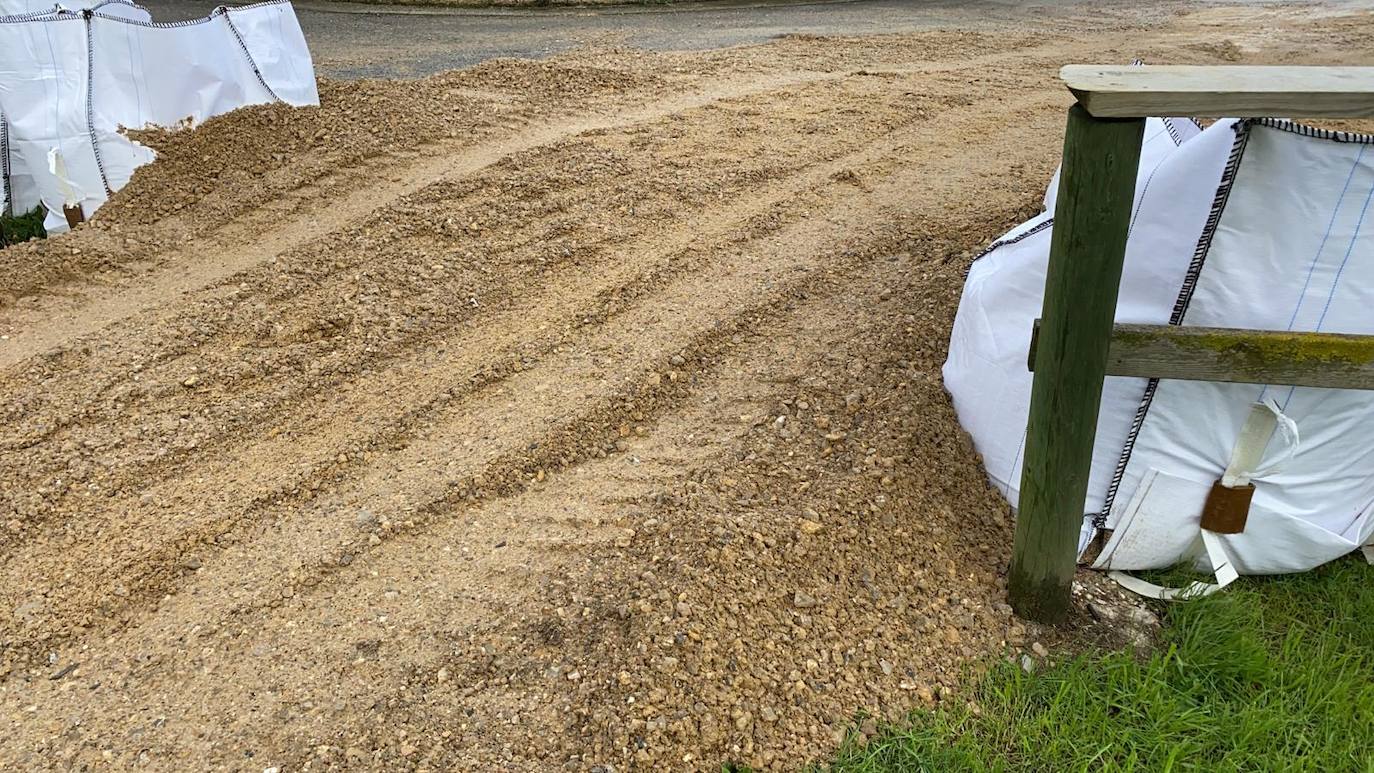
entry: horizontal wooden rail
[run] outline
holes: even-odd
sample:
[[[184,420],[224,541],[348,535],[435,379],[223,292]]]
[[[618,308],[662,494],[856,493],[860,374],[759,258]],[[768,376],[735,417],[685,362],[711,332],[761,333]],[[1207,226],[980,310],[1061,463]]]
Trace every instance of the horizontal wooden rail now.
[[[1108,351],[1107,375],[1351,389],[1374,390],[1374,336],[1157,325],[1117,324],[1113,329]],[[1038,319],[1031,340],[1028,367],[1034,372],[1039,329]]]
[[[1374,117],[1374,67],[1248,66],[1125,66],[1069,65],[1061,68],[1061,77],[1086,111],[1096,118],[1162,116],[1349,118]]]

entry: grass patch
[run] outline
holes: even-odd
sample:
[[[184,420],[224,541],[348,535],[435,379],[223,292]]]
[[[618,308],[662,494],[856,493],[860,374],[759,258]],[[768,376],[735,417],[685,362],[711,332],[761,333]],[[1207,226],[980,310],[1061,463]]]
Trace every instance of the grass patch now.
[[[1146,659],[1124,651],[1081,655],[1028,675],[1015,664],[1002,662],[977,681],[972,693],[978,714],[965,706],[916,713],[908,726],[888,728],[868,744],[851,740],[827,770],[850,773],[897,771],[1345,771],[1374,773],[1374,568],[1353,557],[1300,576],[1244,579],[1217,596],[1168,606],[1164,644]]]
[[[37,238],[45,238],[46,234],[43,226],[44,216],[44,211],[41,206],[26,214],[13,216],[7,215],[0,215],[0,248]]]

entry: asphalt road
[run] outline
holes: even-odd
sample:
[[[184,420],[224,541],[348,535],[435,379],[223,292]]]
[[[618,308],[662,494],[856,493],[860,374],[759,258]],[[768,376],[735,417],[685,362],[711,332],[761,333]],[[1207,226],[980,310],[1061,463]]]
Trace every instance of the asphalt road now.
[[[1083,0],[860,0],[809,3],[781,2],[545,9],[455,9],[377,5],[301,0],[295,7],[321,75],[340,78],[381,77],[417,77],[502,56],[538,58],[587,44],[625,45],[655,50],[705,49],[760,42],[788,33],[831,34],[866,34],[924,29],[959,23],[1013,21],[1053,7],[1059,9]],[[207,15],[219,3],[203,0],[141,0],[159,22]]]

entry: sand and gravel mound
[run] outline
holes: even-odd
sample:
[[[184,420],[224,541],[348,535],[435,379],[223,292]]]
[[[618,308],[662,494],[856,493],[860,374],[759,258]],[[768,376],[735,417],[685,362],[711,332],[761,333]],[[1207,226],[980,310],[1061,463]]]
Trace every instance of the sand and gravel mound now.
[[[863,39],[789,39],[758,47],[679,55],[593,49],[537,63],[501,61],[420,81],[324,83],[319,110],[245,109],[186,132],[140,134],[161,156],[72,236],[0,250],[0,718],[0,763],[9,768],[566,770],[714,769],[727,760],[786,770],[826,756],[848,729],[948,699],[972,663],[1061,635],[1019,624],[1002,601],[1011,519],[956,421],[938,374],[965,267],[983,243],[1033,212],[1055,163],[1067,96],[1053,78],[1062,61],[1213,61],[1214,25],[1247,19],[1264,34],[1234,40],[1242,61],[1323,61],[1324,40],[1371,32],[1368,17],[1310,17],[1286,7],[1042,20],[1018,35],[963,30]]]

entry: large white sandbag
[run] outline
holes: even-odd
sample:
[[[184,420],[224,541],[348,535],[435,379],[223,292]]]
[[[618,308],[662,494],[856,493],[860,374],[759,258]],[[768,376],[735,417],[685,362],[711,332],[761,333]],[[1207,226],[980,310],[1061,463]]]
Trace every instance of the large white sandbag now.
[[[948,358],[942,374],[961,421],[971,435],[994,484],[1015,507],[1019,498],[1023,446],[1032,377],[1026,363],[1033,321],[1040,316],[1053,216],[1047,212],[1001,238],[971,266],[952,331]],[[1150,119],[1146,125],[1136,191],[1136,202],[1117,312],[1117,321],[1167,323],[1168,312],[1201,229],[1234,134],[1225,125],[1180,146],[1162,119]],[[1146,382],[1142,379],[1112,379],[1104,390],[1086,512],[1099,510]]]
[[[0,107],[8,120],[10,149],[16,167],[25,171],[34,181],[39,197],[48,209],[60,214],[67,203],[81,204],[88,217],[105,197],[91,142],[92,131],[86,119],[86,23],[78,14],[62,14],[38,19],[0,19]],[[51,171],[49,155],[52,151],[68,172],[60,179]]]
[[[1358,549],[1374,536],[1374,394],[1368,391],[1163,380],[1156,382],[1138,406],[1139,430],[1131,435],[1121,455],[1122,477],[1110,503],[1109,529],[1133,508],[1149,515],[1151,531],[1197,534],[1202,503],[1226,464],[1252,403],[1271,399],[1298,428],[1297,452],[1275,470],[1253,479],[1255,489],[1244,533],[1220,536],[1241,575],[1303,571]],[[1177,299],[1182,325],[1374,335],[1374,138],[1313,130],[1285,122],[1248,122],[1237,137],[1238,161],[1217,197],[1224,203],[1217,224],[1205,236]],[[1153,561],[1115,556],[1110,565],[1123,569],[1159,568],[1185,556],[1166,555]],[[1276,440],[1269,456],[1286,451]],[[1140,491],[1147,475],[1152,478],[1149,490]],[[1191,557],[1202,556],[1194,543]]]
[[[9,212],[20,214],[31,211],[40,204],[39,188],[27,165],[17,155],[17,149],[11,149],[9,126],[2,110],[0,110],[0,213]],[[50,0],[0,0],[0,22],[6,17],[21,16],[32,18],[56,16],[61,9],[74,10],[89,9],[107,16],[139,22],[151,22],[151,15],[146,9],[128,0],[69,0],[60,5]]]
[[[0,108],[8,118],[12,166],[27,173],[49,214],[46,223],[50,233],[66,230],[63,207],[78,204],[87,218],[130,178],[135,168],[152,160],[153,152],[123,136],[121,129],[192,124],[242,106],[280,101],[295,105],[318,105],[312,61],[290,3],[278,1],[231,9],[220,8],[202,20],[164,24],[149,23],[127,4],[102,6],[86,14],[64,11],[36,16],[0,18]],[[16,205],[27,204],[16,193]]]
[[[1374,334],[1374,212],[1374,138],[1314,130],[1279,121],[1221,121],[1162,156],[1144,147],[1117,311],[1118,322]],[[1302,571],[1354,550],[1374,538],[1374,446],[1365,437],[1374,422],[1374,392],[1110,378],[1106,380],[1085,510],[1085,539],[1097,525],[1117,530],[1097,566],[1118,569],[1160,568],[1191,559],[1204,568],[1217,568],[1200,538],[1201,504],[1228,464],[1258,400],[1272,401],[1288,431],[1271,443],[1253,479],[1256,489],[1244,533],[1216,536],[1211,556],[1223,556],[1241,575]],[[1040,312],[1052,222],[1044,215],[1021,226],[972,266],[956,320],[944,376],[962,421],[973,437],[994,483],[1016,505],[1031,380],[1025,364],[1031,322]]]

